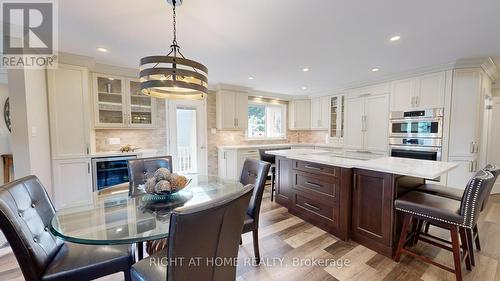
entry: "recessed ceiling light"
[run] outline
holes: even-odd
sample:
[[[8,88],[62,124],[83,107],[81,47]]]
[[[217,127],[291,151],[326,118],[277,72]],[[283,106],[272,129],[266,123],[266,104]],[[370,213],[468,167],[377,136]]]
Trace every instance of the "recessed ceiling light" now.
[[[396,36],[394,36],[390,38],[390,41],[397,41],[401,39],[402,38],[398,35]]]
[[[379,68],[374,68],[370,71],[375,72],[376,72],[380,70]]]
[[[303,67],[303,72],[308,72],[310,69],[306,67],[304,69]]]
[[[307,90],[307,87],[304,86],[300,89],[304,90]]]
[[[253,80],[255,78],[251,76],[247,78],[250,80]]]
[[[100,47],[96,49],[99,51],[102,52],[108,52],[108,49]]]

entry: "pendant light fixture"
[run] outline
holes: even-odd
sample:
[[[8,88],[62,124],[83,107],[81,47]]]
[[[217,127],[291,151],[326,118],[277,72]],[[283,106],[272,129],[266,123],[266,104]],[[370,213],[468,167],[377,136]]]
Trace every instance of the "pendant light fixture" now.
[[[186,59],[180,51],[180,47],[177,42],[176,25],[176,7],[182,5],[182,0],[167,0],[167,2],[173,6],[173,39],[170,51],[167,55],[159,56],[151,56],[145,57],[140,60],[140,70],[141,92],[146,95],[158,98],[171,99],[202,99],[208,91],[208,69],[202,64],[190,59]]]

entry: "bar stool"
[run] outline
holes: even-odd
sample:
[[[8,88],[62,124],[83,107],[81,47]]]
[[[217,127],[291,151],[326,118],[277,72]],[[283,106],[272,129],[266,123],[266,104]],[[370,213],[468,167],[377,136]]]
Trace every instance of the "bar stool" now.
[[[271,167],[269,171],[269,175],[271,178],[271,201],[275,200],[274,199],[275,188],[276,180],[276,164],[275,155],[273,155],[266,153],[267,151],[278,150],[284,150],[291,149],[291,147],[278,147],[274,148],[269,148],[259,149],[259,152],[260,160],[263,161],[267,162],[271,164]]]
[[[417,191],[423,192],[459,201],[461,201],[464,194],[464,191],[455,188],[437,185],[435,184],[426,184],[419,187]],[[470,251],[471,264],[475,267],[475,261],[473,245],[475,243],[477,251],[481,250],[480,242],[477,225],[473,225],[475,226],[471,229],[466,229],[466,233],[468,240]],[[486,206],[492,189],[497,179],[500,174],[500,167],[494,165],[488,164],[483,170],[491,172],[494,176],[494,180],[486,188],[486,196],[481,206],[480,212],[482,212]],[[424,234],[429,232],[430,223],[426,223],[425,225]]]
[[[481,170],[470,180],[465,190],[464,195],[461,201],[417,191],[411,191],[399,198],[395,200],[395,209],[404,214],[403,224],[394,261],[399,262],[403,253],[410,255],[423,261],[453,273],[456,275],[456,281],[462,281],[462,276],[461,261],[465,258],[466,269],[471,271],[471,264],[466,233],[465,229],[471,229],[476,225],[480,210],[487,194],[487,188],[494,180],[493,174],[487,171]],[[406,248],[406,245],[411,246],[417,243],[421,241],[453,252],[454,268],[450,268],[442,264],[438,263],[427,257],[418,254]],[[447,241],[427,234],[422,235],[419,229],[408,238],[409,229],[412,221],[418,225],[421,225],[421,221],[430,223],[450,231],[451,241],[452,247],[441,243]],[[462,247],[463,253],[462,259],[461,257],[460,247]]]

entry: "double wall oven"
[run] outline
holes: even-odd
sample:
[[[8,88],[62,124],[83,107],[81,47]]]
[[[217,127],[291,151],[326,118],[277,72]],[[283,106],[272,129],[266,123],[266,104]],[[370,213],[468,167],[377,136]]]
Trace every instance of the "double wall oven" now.
[[[418,159],[439,161],[441,160],[443,129],[443,118],[444,112],[443,108],[428,109],[413,111],[401,111],[391,112],[390,121],[390,126],[391,130],[389,142],[391,149],[391,157],[398,157]]]

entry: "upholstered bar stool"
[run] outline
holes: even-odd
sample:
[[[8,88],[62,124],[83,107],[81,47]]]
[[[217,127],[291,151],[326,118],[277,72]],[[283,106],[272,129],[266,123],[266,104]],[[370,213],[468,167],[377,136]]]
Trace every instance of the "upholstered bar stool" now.
[[[455,188],[433,184],[426,184],[421,186],[416,190],[418,191],[460,201],[461,201],[464,194],[464,191]],[[468,237],[468,242],[470,250],[470,254],[471,262],[474,267],[475,264],[475,259],[473,249],[474,242],[478,251],[481,250],[478,227],[476,225],[471,229],[466,229],[466,233]],[[480,212],[482,212],[486,206],[490,194],[497,179],[500,174],[500,167],[494,165],[488,164],[483,170],[491,172],[494,176],[494,180],[486,188],[486,193],[485,198],[481,206]],[[431,223],[426,223],[424,232],[428,233]]]
[[[267,162],[271,164],[270,170],[271,182],[271,201],[275,200],[274,199],[274,194],[276,189],[275,184],[276,186],[276,172],[275,155],[268,154],[267,151],[278,150],[282,150],[291,149],[291,147],[278,147],[280,148],[275,148],[259,149],[259,152],[260,160],[263,161]]]
[[[401,232],[395,257],[395,261],[399,262],[401,254],[405,253],[455,274],[458,281],[462,280],[461,261],[465,259],[466,269],[471,270],[471,262],[470,260],[466,233],[465,229],[471,229],[476,225],[480,210],[487,194],[488,187],[494,180],[493,174],[487,171],[481,170],[470,180],[465,190],[464,195],[461,201],[422,192],[412,191],[395,200],[395,208],[404,214],[403,226]],[[454,268],[450,268],[442,264],[436,262],[427,257],[418,254],[408,249],[406,245],[411,245],[413,240],[416,244],[421,241],[453,252]],[[451,241],[451,248],[446,244],[442,244],[445,240],[426,234],[421,236],[418,230],[415,237],[408,239],[408,232],[412,222],[424,221],[448,230],[450,231]],[[463,256],[461,257],[460,245],[462,245],[463,252]]]

